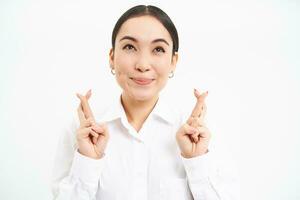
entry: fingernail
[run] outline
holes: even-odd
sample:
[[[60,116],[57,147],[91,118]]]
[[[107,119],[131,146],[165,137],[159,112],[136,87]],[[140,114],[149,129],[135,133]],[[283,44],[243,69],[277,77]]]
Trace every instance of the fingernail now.
[[[205,98],[208,94],[208,91],[205,92]]]
[[[200,94],[198,90],[194,88],[194,92],[199,96]]]
[[[81,96],[79,93],[76,93],[76,95],[80,100]]]

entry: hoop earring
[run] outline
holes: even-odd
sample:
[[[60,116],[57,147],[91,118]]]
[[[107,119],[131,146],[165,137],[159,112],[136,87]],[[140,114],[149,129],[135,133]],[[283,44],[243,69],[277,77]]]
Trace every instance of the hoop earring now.
[[[115,70],[113,69],[111,69],[111,72],[114,76],[115,74]]]
[[[169,77],[170,78],[174,77],[174,73],[175,72],[171,71]]]

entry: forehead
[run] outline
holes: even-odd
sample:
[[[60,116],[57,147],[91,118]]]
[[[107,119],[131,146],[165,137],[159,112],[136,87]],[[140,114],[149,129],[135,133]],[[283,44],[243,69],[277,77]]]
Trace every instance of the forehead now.
[[[137,39],[140,41],[148,42],[158,38],[162,38],[166,40],[172,44],[172,40],[170,35],[166,28],[164,27],[160,21],[155,18],[151,16],[139,16],[141,17],[137,17],[131,18],[124,22],[120,29],[116,39],[117,39],[117,41],[124,36],[131,36]]]

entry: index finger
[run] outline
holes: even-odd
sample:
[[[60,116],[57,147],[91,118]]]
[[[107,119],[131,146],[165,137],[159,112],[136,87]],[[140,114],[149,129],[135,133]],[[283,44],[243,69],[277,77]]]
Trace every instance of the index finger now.
[[[200,117],[202,113],[203,108],[205,101],[206,96],[208,95],[208,91],[204,93],[200,94],[195,88],[194,93],[194,94],[197,99],[197,101],[195,106],[191,114],[191,117]]]
[[[84,126],[83,125],[86,119],[83,112],[81,104],[78,106],[77,112],[80,124],[80,126]]]
[[[89,98],[91,95],[91,91],[89,90],[85,96],[83,96],[79,94],[77,94],[77,96],[81,101],[82,111],[83,109],[84,114],[86,119],[90,118],[94,119],[94,117],[91,109],[88,102],[87,97]]]

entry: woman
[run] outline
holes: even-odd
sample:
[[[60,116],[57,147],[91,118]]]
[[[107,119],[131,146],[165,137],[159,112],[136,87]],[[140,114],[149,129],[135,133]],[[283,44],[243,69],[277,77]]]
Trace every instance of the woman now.
[[[87,101],[91,96],[91,90],[85,95],[76,94],[80,101],[78,112],[79,124],[74,124],[70,130],[64,135],[58,150],[54,172],[54,180],[53,191],[55,199],[92,199],[105,200],[120,199],[124,200],[163,199],[200,199],[207,200],[224,199],[233,200],[238,198],[238,192],[234,175],[227,173],[222,174],[223,168],[214,161],[212,151],[208,148],[211,134],[203,122],[206,110],[205,101],[208,92],[200,94],[197,90],[193,91],[197,101],[189,119],[183,119],[181,115],[168,107],[159,97],[159,93],[165,86],[169,78],[173,77],[178,57],[178,37],[176,29],[170,18],[159,8],[152,6],[141,6],[132,7],[122,15],[115,25],[112,36],[112,48],[109,54],[109,59],[111,70],[122,90],[120,97],[106,112],[98,116],[94,116]]]

